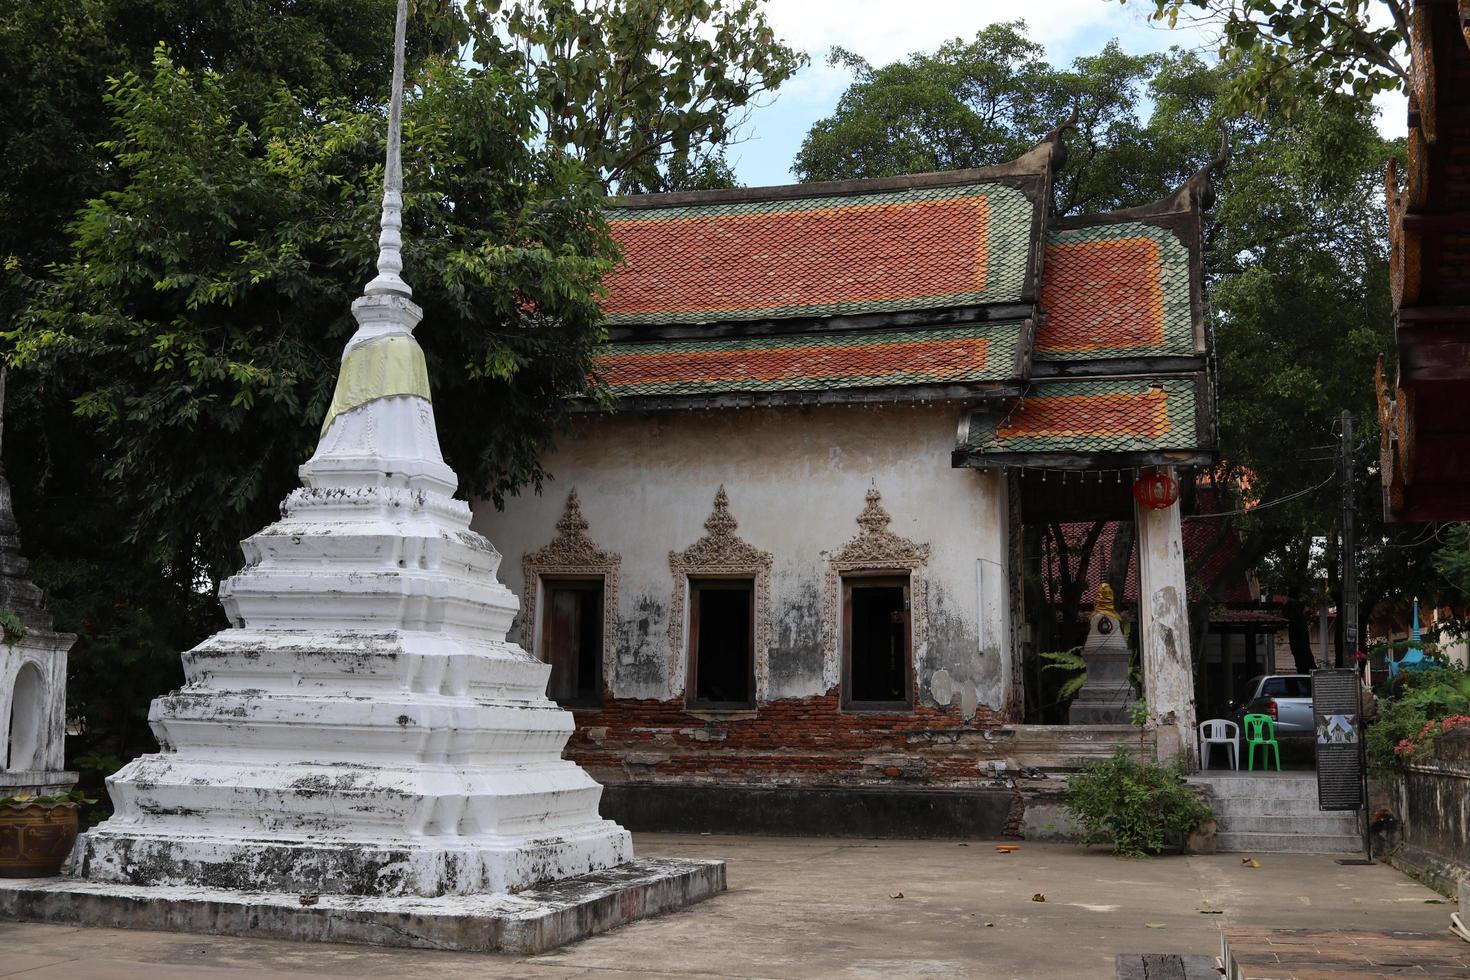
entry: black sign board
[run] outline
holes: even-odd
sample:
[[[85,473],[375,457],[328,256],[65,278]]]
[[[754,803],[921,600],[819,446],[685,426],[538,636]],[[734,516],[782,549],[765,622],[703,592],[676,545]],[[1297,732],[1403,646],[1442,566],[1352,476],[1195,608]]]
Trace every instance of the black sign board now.
[[[1364,756],[1359,722],[1361,709],[1360,681],[1354,669],[1322,669],[1311,672],[1319,803],[1320,809],[1330,811],[1354,810],[1364,806]]]

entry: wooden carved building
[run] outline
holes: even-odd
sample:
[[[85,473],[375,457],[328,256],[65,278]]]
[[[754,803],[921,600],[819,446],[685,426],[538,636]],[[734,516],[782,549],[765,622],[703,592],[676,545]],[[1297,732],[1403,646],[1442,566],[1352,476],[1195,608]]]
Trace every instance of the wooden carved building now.
[[[1190,752],[1194,715],[1179,506],[1135,509],[1131,486],[1139,472],[1183,473],[1213,460],[1215,437],[1203,310],[1199,227],[1209,193],[1207,168],[1169,198],[1132,210],[1059,219],[1052,212],[1053,176],[1065,153],[1059,132],[1019,159],[993,168],[824,184],[656,195],[627,199],[610,219],[624,262],[607,283],[608,341],[598,369],[617,401],[612,413],[586,403],[571,434],[543,461],[560,491],[476,507],[476,525],[505,553],[504,581],[522,597],[521,643],[554,665],[551,691],[577,715],[570,753],[605,783],[620,817],[650,799],[666,811],[698,798],[734,814],[730,789],[779,795],[789,807],[877,792],[976,788],[988,777],[983,763],[1024,718],[1024,522],[1121,518],[1136,522],[1139,534],[1137,637],[1161,752]]]
[[[1470,519],[1470,415],[1464,408],[1470,392],[1470,0],[1415,0],[1410,17],[1411,82],[1406,174],[1391,164],[1386,187],[1390,238],[1390,270],[1399,373],[1391,385],[1381,361],[1377,379],[1384,508],[1389,521],[1457,521]]]

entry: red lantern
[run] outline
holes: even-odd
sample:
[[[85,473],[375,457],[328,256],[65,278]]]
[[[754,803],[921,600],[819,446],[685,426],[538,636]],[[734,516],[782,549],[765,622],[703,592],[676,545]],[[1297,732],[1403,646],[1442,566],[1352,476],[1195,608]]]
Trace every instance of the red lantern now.
[[[1165,472],[1155,471],[1140,476],[1133,486],[1134,497],[1140,505],[1159,510],[1165,509],[1177,502],[1179,489],[1177,480]]]

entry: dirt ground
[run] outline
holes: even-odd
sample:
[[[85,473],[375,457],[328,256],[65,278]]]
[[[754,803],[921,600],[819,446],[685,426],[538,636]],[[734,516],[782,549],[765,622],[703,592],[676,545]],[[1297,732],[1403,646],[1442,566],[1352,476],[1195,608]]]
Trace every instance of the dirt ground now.
[[[1065,844],[1024,843],[1014,854],[1000,854],[985,842],[885,841],[649,834],[634,837],[639,854],[723,858],[729,862],[729,892],[688,910],[637,923],[545,955],[520,958],[0,922],[0,977],[82,980],[267,980],[271,978],[500,978],[610,980],[637,977],[700,978],[995,978],[1113,980],[1113,956],[1120,952],[1218,953],[1220,929],[1232,925],[1291,927],[1440,930],[1452,909],[1437,895],[1387,866],[1344,867],[1327,855],[1258,855],[1259,869],[1233,854],[1127,860]]]

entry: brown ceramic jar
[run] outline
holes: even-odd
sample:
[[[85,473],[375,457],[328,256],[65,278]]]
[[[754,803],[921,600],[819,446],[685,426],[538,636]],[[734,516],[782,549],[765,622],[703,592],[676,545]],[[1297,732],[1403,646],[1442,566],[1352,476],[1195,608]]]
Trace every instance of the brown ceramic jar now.
[[[25,878],[55,876],[70,852],[78,832],[78,809],[75,803],[42,804],[25,803],[0,806],[0,878]]]

